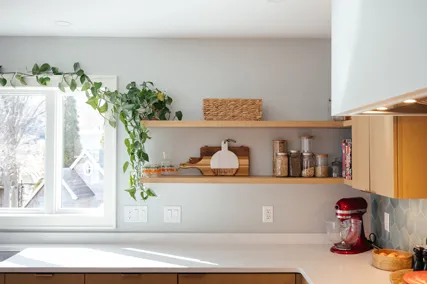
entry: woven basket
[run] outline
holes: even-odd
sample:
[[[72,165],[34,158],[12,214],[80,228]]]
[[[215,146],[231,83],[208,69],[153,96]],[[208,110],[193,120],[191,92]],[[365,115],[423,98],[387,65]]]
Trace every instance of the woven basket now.
[[[205,120],[215,120],[219,121],[223,120],[234,121],[257,121],[262,120],[262,99],[203,99],[203,111]]]

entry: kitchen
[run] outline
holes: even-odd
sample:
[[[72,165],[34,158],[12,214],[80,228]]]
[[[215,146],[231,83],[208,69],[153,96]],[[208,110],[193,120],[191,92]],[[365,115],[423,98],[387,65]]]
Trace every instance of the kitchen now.
[[[36,125],[44,125],[22,151],[34,153],[34,162],[24,160],[29,173],[38,165],[63,176],[62,190],[51,193],[45,189],[54,187],[58,180],[52,172],[42,170],[29,182],[34,184],[15,205],[2,203],[1,234],[2,250],[18,253],[0,264],[5,283],[41,282],[108,283],[175,282],[208,283],[222,281],[289,283],[304,281],[311,283],[388,283],[390,273],[371,267],[371,251],[349,256],[330,253],[331,242],[326,233],[326,221],[337,221],[335,203],[342,198],[363,197],[369,205],[364,216],[365,236],[375,232],[380,247],[410,251],[417,245],[423,245],[427,235],[423,229],[425,201],[423,191],[402,190],[393,180],[395,156],[393,145],[394,129],[400,125],[392,116],[370,117],[354,115],[394,104],[387,96],[405,95],[396,100],[419,99],[411,93],[425,88],[421,65],[427,59],[422,51],[426,44],[413,45],[407,61],[407,46],[393,39],[398,31],[374,39],[361,31],[351,38],[355,17],[336,17],[347,11],[357,11],[355,4],[341,5],[328,1],[253,1],[253,7],[236,0],[232,4],[207,2],[199,6],[186,0],[181,7],[168,2],[167,9],[149,0],[140,5],[154,14],[147,18],[134,11],[137,22],[109,22],[91,14],[93,9],[101,9],[105,15],[124,15],[138,3],[130,1],[113,2],[111,8],[100,2],[90,4],[83,2],[65,12],[63,4],[48,2],[42,10],[26,0],[24,8],[16,3],[2,3],[0,50],[1,73],[31,71],[36,62],[41,70],[45,62],[65,72],[73,71],[75,62],[94,83],[100,81],[110,89],[125,93],[130,82],[152,81],[159,90],[173,98],[171,120],[177,110],[182,112],[182,120],[146,122],[150,137],[144,146],[152,164],[170,163],[175,166],[188,161],[190,157],[202,157],[199,152],[203,146],[220,146],[222,140],[233,139],[230,147],[247,146],[250,152],[249,176],[223,177],[201,176],[198,169],[180,169],[177,175],[145,178],[144,183],[158,197],[150,196],[145,202],[137,192],[135,201],[127,191],[132,164],[123,174],[123,165],[130,159],[124,140],[130,137],[119,119],[116,127],[101,133],[103,122],[80,110],[80,99],[75,99],[79,115],[80,143],[50,130],[63,125],[51,125],[48,121],[56,121],[48,109]],[[315,154],[327,154],[330,168],[335,158],[342,160],[341,145],[343,139],[352,139],[352,181],[329,178],[273,178],[272,140],[287,140],[287,150],[301,150],[300,136],[315,136],[310,146]],[[233,98],[262,100],[262,121],[232,121],[218,123],[204,119],[203,99],[219,99]],[[55,142],[73,140],[71,159],[63,168],[48,163],[66,156],[71,150],[54,149]],[[399,69],[384,65],[382,41],[393,44],[394,64],[408,64]],[[410,42],[418,42],[422,27],[413,20],[402,31]],[[372,54],[365,56],[362,42],[360,51],[339,47],[352,46],[352,41],[365,34]],[[395,3],[395,10],[418,16],[425,4],[417,2],[418,8]],[[29,86],[5,87],[6,92],[26,92],[30,87],[41,88],[35,78],[27,78]],[[74,190],[67,174],[76,172],[81,176],[83,189]],[[97,214],[78,217],[100,203],[100,195],[103,199],[102,217]],[[384,15],[383,26],[398,25],[392,16]],[[57,94],[59,81],[52,76],[49,90]],[[45,210],[64,214],[36,214],[37,206],[44,206]],[[382,74],[387,84],[367,73],[364,64],[375,74]],[[336,116],[353,116],[351,120],[333,121],[330,109]],[[97,141],[80,157],[80,150],[92,141]],[[385,229],[384,212],[389,214],[389,233]],[[96,194],[101,179],[105,187],[102,195]],[[360,9],[378,8],[364,2]],[[159,273],[173,279],[156,280]],[[372,13],[360,11],[368,21]],[[79,206],[83,208],[79,214],[70,214]],[[422,174],[412,181],[422,183]],[[85,98],[85,94],[76,93],[76,98]],[[419,72],[406,72],[419,66]],[[78,278],[67,281],[67,274]],[[45,185],[36,182],[43,176]],[[52,97],[46,96],[47,108]],[[268,222],[262,222],[269,211]],[[377,138],[371,141],[371,131]]]

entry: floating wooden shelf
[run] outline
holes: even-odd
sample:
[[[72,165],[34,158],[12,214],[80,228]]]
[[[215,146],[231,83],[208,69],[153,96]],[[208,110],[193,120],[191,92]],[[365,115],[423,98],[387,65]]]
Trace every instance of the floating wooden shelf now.
[[[225,128],[223,127],[232,128],[339,128],[350,127],[346,121],[191,121],[187,121],[141,121],[141,123],[150,128]]]
[[[344,179],[344,184],[349,185],[347,186],[352,186],[352,180],[350,180]]]
[[[230,177],[224,176],[161,176],[163,177],[145,178],[141,179],[141,182],[146,183],[193,183],[216,184],[344,184],[344,179],[342,178],[280,178],[269,176],[254,176],[240,177],[234,176]]]
[[[353,121],[351,120],[345,120],[347,121],[343,121],[343,127],[352,127],[353,123]]]

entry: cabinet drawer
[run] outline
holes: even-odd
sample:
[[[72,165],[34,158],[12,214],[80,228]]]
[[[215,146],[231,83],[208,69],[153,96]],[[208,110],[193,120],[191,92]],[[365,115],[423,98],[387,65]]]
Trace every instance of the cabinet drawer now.
[[[25,283],[32,284],[84,284],[84,274],[5,274],[5,283],[14,284],[27,284]]]
[[[177,284],[177,274],[86,274],[85,277],[86,279],[85,284]]]
[[[179,274],[179,284],[244,284],[295,284],[296,279],[294,274]]]

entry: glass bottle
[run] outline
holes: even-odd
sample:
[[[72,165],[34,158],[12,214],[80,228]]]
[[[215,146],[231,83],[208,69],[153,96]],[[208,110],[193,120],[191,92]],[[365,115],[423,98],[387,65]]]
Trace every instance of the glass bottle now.
[[[328,154],[316,154],[315,157],[316,158],[315,175],[317,177],[328,177],[328,168],[329,170],[328,163]]]
[[[302,177],[314,177],[315,171],[315,162],[314,157],[312,153],[302,153]]]

